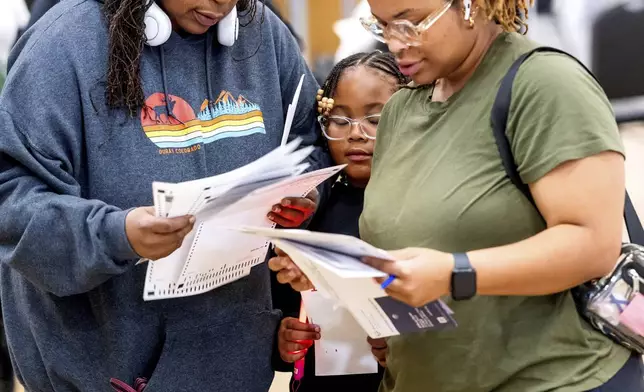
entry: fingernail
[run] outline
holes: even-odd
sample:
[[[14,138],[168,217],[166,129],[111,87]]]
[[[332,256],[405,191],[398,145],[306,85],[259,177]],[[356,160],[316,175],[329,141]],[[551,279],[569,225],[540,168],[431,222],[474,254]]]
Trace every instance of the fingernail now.
[[[195,224],[194,223],[196,220],[197,219],[193,216],[192,215],[189,219],[189,223],[191,224]]]
[[[272,221],[274,221],[274,220],[273,216],[269,215],[267,215],[268,219]]]
[[[321,331],[320,327],[316,325],[315,327],[314,325],[314,328],[315,332],[319,333]]]
[[[281,211],[281,208],[280,208],[276,206],[276,207],[273,208],[273,212],[278,213],[282,212]]]
[[[284,206],[289,206],[291,205],[291,201],[287,199],[285,200],[283,200],[281,204]]]

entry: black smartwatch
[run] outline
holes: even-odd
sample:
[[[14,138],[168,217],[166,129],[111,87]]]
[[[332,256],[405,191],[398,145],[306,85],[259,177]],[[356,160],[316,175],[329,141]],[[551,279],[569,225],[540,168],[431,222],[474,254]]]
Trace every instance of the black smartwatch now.
[[[465,253],[458,253],[453,255],[455,263],[451,278],[451,292],[452,298],[456,301],[468,300],[475,296],[477,291],[477,282],[476,271],[472,266],[468,257]]]

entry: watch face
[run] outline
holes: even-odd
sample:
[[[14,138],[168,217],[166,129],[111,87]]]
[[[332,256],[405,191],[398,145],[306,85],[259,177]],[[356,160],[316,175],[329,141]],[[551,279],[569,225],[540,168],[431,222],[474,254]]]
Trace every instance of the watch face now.
[[[476,293],[477,284],[476,283],[476,273],[473,269],[468,271],[455,271],[452,275],[452,295],[453,299],[458,300],[463,300],[472,298]]]

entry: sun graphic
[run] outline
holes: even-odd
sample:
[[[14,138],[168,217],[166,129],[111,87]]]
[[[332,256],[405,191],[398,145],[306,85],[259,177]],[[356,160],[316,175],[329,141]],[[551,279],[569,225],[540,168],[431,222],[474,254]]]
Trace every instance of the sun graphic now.
[[[145,106],[142,110],[141,115],[141,122],[144,127],[159,125],[175,125],[188,122],[197,119],[193,110],[185,100],[177,96],[172,95],[168,95],[167,103],[165,94],[161,93],[155,93],[146,99]]]

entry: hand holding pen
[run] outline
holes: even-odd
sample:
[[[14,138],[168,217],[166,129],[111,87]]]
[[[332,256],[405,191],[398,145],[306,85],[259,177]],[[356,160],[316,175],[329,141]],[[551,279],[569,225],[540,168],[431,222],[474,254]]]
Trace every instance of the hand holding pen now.
[[[389,296],[414,307],[422,306],[450,293],[451,277],[454,266],[454,260],[453,255],[435,250],[422,248],[410,248],[402,250],[389,252],[396,261],[386,260],[368,257],[363,259],[365,263],[387,274],[388,277],[375,279]]]

